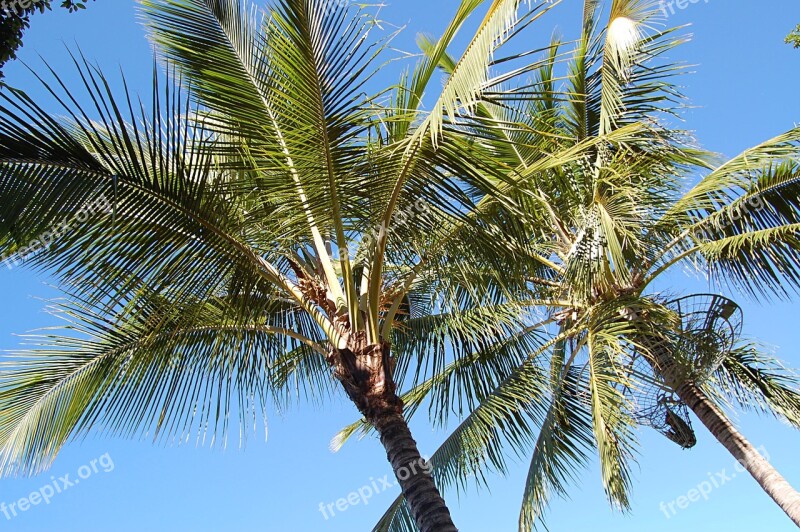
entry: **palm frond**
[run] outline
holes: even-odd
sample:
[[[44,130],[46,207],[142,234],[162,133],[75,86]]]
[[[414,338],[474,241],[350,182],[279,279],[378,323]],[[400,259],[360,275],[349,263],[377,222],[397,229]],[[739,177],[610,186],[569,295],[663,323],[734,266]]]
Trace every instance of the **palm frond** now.
[[[535,404],[547,400],[538,393],[546,389],[546,375],[536,363],[531,361],[518,368],[513,375],[498,386],[448,437],[429,460],[437,486],[442,490],[452,487],[463,488],[469,478],[482,478],[490,468],[502,473],[507,467],[502,448],[506,441],[520,453],[533,445],[533,426],[531,417],[541,408]],[[386,512],[374,529],[378,531],[409,532],[416,530],[408,510],[401,497]]]
[[[106,306],[97,306],[74,296],[53,306],[51,311],[67,321],[62,333],[48,332],[28,337],[35,347],[18,352],[2,364],[0,375],[0,470],[3,474],[36,473],[48,467],[63,444],[92,430],[129,436],[138,434],[185,443],[194,435],[198,442],[225,443],[233,414],[240,418],[242,440],[262,422],[269,393],[270,368],[280,355],[297,349],[299,345],[315,346],[315,341],[298,333],[304,326],[274,303],[274,313],[241,316],[228,298],[180,305],[151,292],[149,297],[138,297],[111,314]],[[313,325],[308,335],[320,334]]]
[[[796,428],[800,428],[800,379],[795,372],[788,370],[777,360],[765,353],[764,348],[756,343],[750,342],[738,346],[726,357],[708,385],[729,400],[735,401],[740,408],[778,417],[785,420]]]
[[[551,392],[551,401],[539,431],[527,474],[519,520],[519,531],[532,531],[541,523],[550,500],[554,495],[568,497],[570,483],[577,481],[578,472],[589,463],[593,440],[591,414],[586,404],[578,370],[570,367],[564,376],[559,375]],[[554,371],[561,371],[559,360],[563,363],[563,358],[554,360]]]

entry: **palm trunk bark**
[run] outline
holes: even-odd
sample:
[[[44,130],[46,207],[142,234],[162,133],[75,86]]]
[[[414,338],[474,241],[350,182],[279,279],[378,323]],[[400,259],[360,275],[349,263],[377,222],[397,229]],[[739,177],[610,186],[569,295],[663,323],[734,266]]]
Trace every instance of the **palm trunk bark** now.
[[[380,434],[380,439],[387,452],[387,457],[391,464],[410,510],[421,532],[457,532],[449,511],[430,474],[430,466],[421,456],[407,424],[402,414],[386,413],[371,422]]]
[[[350,338],[347,348],[331,350],[329,362],[335,369],[335,373],[348,395],[368,422],[376,428],[407,503],[419,529],[423,532],[457,532],[449,511],[430,474],[430,465],[422,458],[404,417],[402,400],[397,396],[392,374],[393,366],[388,343],[368,345],[364,333],[355,333]]]
[[[713,435],[751,475],[764,490],[798,527],[800,527],[800,495],[764,457],[756,450],[750,442],[741,435],[722,412],[696,384],[689,382],[679,387],[676,391],[679,396]]]

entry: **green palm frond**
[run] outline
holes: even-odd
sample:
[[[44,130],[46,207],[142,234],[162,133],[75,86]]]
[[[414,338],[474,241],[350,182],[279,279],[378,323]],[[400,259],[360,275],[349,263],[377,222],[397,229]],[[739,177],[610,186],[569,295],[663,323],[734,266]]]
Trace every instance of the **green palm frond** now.
[[[490,5],[487,13],[477,32],[467,47],[466,51],[458,60],[446,82],[444,88],[428,116],[415,132],[413,142],[420,142],[423,136],[430,135],[434,146],[439,142],[446,115],[455,122],[460,109],[473,110],[488,79],[488,67],[493,53],[513,28],[518,18],[519,0],[494,0]],[[430,62],[436,61],[439,50],[435,50]],[[434,65],[438,67],[438,60]]]
[[[524,531],[534,530],[541,522],[552,496],[568,497],[570,483],[578,481],[578,472],[589,463],[591,450],[593,446],[592,417],[585,400],[585,394],[579,381],[579,371],[570,367],[563,378],[559,376],[553,387],[551,402],[541,425],[527,474],[519,520],[519,530]],[[560,360],[557,356],[554,365],[554,371],[560,371],[562,367],[555,365]]]
[[[601,472],[604,487],[609,500],[615,507],[625,510],[630,509],[629,496],[631,485],[630,462],[634,456],[633,447],[633,432],[634,422],[627,413],[630,409],[622,389],[631,387],[622,365],[617,361],[622,353],[619,340],[620,331],[616,331],[614,326],[607,325],[595,330],[590,326],[587,339],[588,361],[588,374],[594,437],[599,452]]]
[[[2,197],[11,207],[3,220],[8,232],[2,242],[6,253],[18,250],[27,241],[49,235],[53,241],[29,259],[36,265],[54,272],[73,292],[98,299],[109,296],[97,286],[115,287],[117,300],[127,299],[142,281],[159,290],[199,298],[224,291],[229,283],[250,285],[264,282],[305,308],[332,335],[328,320],[306,299],[288,275],[290,269],[280,251],[268,248],[271,239],[282,239],[281,235],[247,227],[251,199],[234,191],[253,186],[253,173],[225,168],[217,155],[217,139],[202,125],[186,118],[192,114],[189,99],[173,77],[164,83],[154,80],[152,114],[134,107],[129,93],[122,102],[112,96],[106,77],[89,65],[75,61],[93,107],[85,110],[53,71],[54,85],[41,81],[63,106],[70,119],[61,123],[48,116],[41,107],[19,91],[9,90],[0,96],[9,104],[0,111],[0,127],[5,132],[0,140]],[[276,215],[269,206],[261,214]],[[208,271],[218,273],[210,281]]]
[[[303,343],[296,348],[278,356],[272,366],[270,376],[270,387],[276,403],[279,407],[287,408],[296,399],[316,404],[324,404],[335,396],[336,382],[331,374],[326,352]]]
[[[464,419],[430,458],[433,476],[441,490],[450,487],[464,488],[468,478],[482,478],[489,468],[502,472],[507,468],[503,448],[505,441],[521,453],[533,446],[534,419],[541,407],[537,402],[546,402],[546,398],[536,396],[539,392],[544,393],[548,376],[532,361],[521,366]],[[407,507],[400,496],[384,515],[374,529],[378,531],[409,532],[416,530]]]
[[[726,399],[734,401],[740,408],[782,418],[795,427],[800,428],[800,380],[795,372],[787,369],[778,361],[766,353],[763,346],[750,342],[738,346],[727,356],[709,384],[710,390],[720,392]]]
[[[0,450],[0,468],[3,474],[34,473],[47,468],[63,445],[99,425],[108,433],[129,436],[140,434],[180,442],[195,437],[199,442],[226,443],[232,415],[239,415],[241,426],[256,429],[258,420],[263,418],[269,393],[270,370],[277,358],[302,346],[320,350],[312,337],[321,333],[313,324],[305,337],[303,323],[277,303],[263,307],[265,312],[243,317],[229,297],[195,304],[176,304],[153,292],[122,305],[112,314],[106,306],[98,306],[74,297],[53,306],[51,311],[67,321],[62,333],[45,332],[27,338],[36,347],[20,352],[3,362],[0,380]]]
[[[743,195],[751,191],[757,182],[758,176],[764,169],[776,168],[780,164],[797,159],[800,139],[800,128],[797,128],[745,151],[715,168],[679,199],[675,203],[665,216],[681,221],[697,221],[734,202]]]
[[[725,173],[725,178],[718,176],[716,185],[708,190],[704,199],[698,201],[706,204],[683,214],[690,218],[690,224],[674,242],[674,250],[665,257],[667,265],[685,258],[694,259],[699,255],[710,270],[748,294],[754,295],[770,293],[784,296],[788,295],[787,287],[798,289],[798,260],[797,225],[800,221],[800,205],[797,200],[800,172],[793,154],[796,149],[794,140],[782,148],[773,145],[776,151],[753,154],[750,168],[730,163],[734,175]]]
[[[710,271],[725,280],[729,280],[743,291],[756,296],[770,292],[788,296],[787,285],[795,289],[800,285],[800,223],[776,227],[752,231],[700,244],[697,250],[709,264]]]

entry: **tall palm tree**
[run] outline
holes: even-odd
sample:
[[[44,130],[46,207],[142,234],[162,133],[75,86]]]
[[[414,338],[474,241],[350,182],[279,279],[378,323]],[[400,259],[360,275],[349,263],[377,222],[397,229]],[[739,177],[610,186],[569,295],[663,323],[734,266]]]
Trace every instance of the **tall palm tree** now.
[[[453,408],[466,416],[430,460],[440,487],[454,486],[492,470],[506,471],[506,453],[531,454],[519,529],[533,529],[553,493],[564,495],[593,450],[598,453],[607,496],[616,507],[627,508],[631,479],[629,463],[635,451],[634,428],[645,420],[635,395],[647,389],[661,389],[664,401],[658,406],[665,435],[689,448],[695,439],[679,410],[688,407],[711,433],[734,456],[796,524],[800,525],[800,496],[727,419],[722,408],[731,402],[781,417],[800,429],[800,380],[750,343],[717,342],[708,358],[698,335],[682,330],[684,318],[663,289],[665,273],[686,267],[758,300],[790,296],[800,285],[800,129],[796,128],[724,162],[697,148],[689,133],[670,127],[669,116],[679,113],[684,101],[671,79],[686,69],[663,58],[685,40],[672,29],[659,30],[657,4],[633,0],[585,1],[581,36],[566,53],[558,40],[545,49],[537,76],[524,87],[495,86],[477,104],[474,118],[516,183],[508,193],[528,213],[528,241],[537,253],[517,258],[545,266],[539,275],[529,279],[533,315],[524,328],[485,349],[455,357],[444,370],[422,375],[402,397],[409,406],[428,403],[435,420],[444,424]],[[501,366],[507,349],[538,328],[551,338],[530,351],[526,362],[515,367]],[[376,528],[395,531],[414,529],[400,496]],[[609,136],[638,125],[647,129],[631,138],[613,139]],[[366,425],[356,422],[334,440],[337,446]],[[735,303],[724,309],[707,308],[723,317],[735,311]],[[444,57],[439,66],[447,72],[457,63]],[[422,41],[423,51],[432,52],[435,43]],[[506,128],[487,127],[496,123],[516,124]],[[563,163],[556,167],[548,165],[554,156]]]
[[[519,293],[536,270],[513,261],[523,240],[512,235],[523,226],[507,215],[522,215],[504,190],[513,186],[485,133],[469,120],[473,104],[490,85],[488,64],[517,21],[532,22],[552,6],[543,3],[521,12],[518,0],[463,0],[439,45],[393,88],[370,91],[384,56],[379,20],[351,5],[323,0],[278,0],[263,13],[239,0],[142,0],[144,17],[168,76],[160,81],[157,68],[150,103],[139,101],[126,87],[116,98],[110,80],[81,56],[73,57],[83,87],[69,87],[54,69],[40,79],[65,118],[58,118],[22,91],[5,87],[0,93],[0,252],[55,274],[68,295],[51,308],[67,321],[66,332],[36,336],[39,347],[4,363],[0,372],[0,473],[37,472],[48,466],[67,440],[97,427],[126,435],[143,431],[167,438],[223,439],[233,415],[252,425],[270,397],[280,400],[297,381],[325,389],[331,373],[381,439],[417,526],[424,531],[456,530],[410,432],[395,386],[414,367],[442,367],[449,352],[473,352],[521,327]],[[436,71],[452,38],[483,3],[489,8],[428,113],[422,109],[423,95],[439,82]],[[507,71],[506,77],[525,76],[526,68]]]

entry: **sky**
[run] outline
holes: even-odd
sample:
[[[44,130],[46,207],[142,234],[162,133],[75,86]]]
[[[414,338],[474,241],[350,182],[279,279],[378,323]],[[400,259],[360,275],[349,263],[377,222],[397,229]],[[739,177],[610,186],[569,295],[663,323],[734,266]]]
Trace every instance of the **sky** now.
[[[302,402],[284,412],[270,411],[268,438],[251,438],[246,448],[219,448],[155,445],[152,441],[91,437],[68,444],[48,472],[32,478],[0,479],[0,530],[136,531],[368,531],[399,492],[377,438],[350,442],[337,454],[327,447],[333,434],[358,417],[353,406],[341,396],[319,408]],[[681,83],[694,108],[686,112],[684,127],[693,131],[704,147],[729,156],[781,133],[800,122],[800,51],[783,44],[783,38],[800,20],[798,1],[688,0],[667,11],[671,25],[688,24],[694,40],[671,53],[672,58],[696,65]],[[685,452],[656,432],[641,429],[631,513],[621,514],[610,509],[603,494],[597,464],[592,464],[574,484],[568,501],[555,501],[547,517],[550,530],[653,531],[692,530],[737,532],[754,530],[787,531],[795,528],[749,476],[738,472],[730,455],[696,422],[698,445]],[[65,47],[79,48],[112,76],[122,68],[131,87],[147,94],[152,72],[152,53],[132,0],[100,0],[76,15],[58,11],[35,17],[19,56],[36,71],[43,69],[39,55],[72,80]],[[528,463],[511,457],[511,473],[505,478],[490,474],[491,489],[444,493],[456,523],[463,532],[514,531]],[[0,350],[19,346],[18,334],[53,323],[43,311],[43,299],[57,296],[49,278],[20,268],[0,268]],[[756,303],[734,293],[745,311],[745,335],[766,341],[790,367],[800,367],[798,302]],[[747,414],[736,418],[742,431],[796,487],[800,487],[799,434],[777,420]],[[380,18],[406,28],[393,46],[411,52],[416,32],[439,34],[457,6],[457,0],[388,0]],[[532,48],[547,42],[555,30],[569,36],[579,25],[580,0],[568,0],[528,32]],[[447,431],[432,429],[422,415],[411,423],[423,455],[432,453]],[[38,98],[42,91],[20,61],[6,67],[6,81]],[[678,272],[667,278],[672,290],[687,293],[716,289]],[[358,502],[332,515],[319,509],[347,498]],[[20,510],[19,499],[38,503]],[[15,503],[16,515],[2,511]]]

